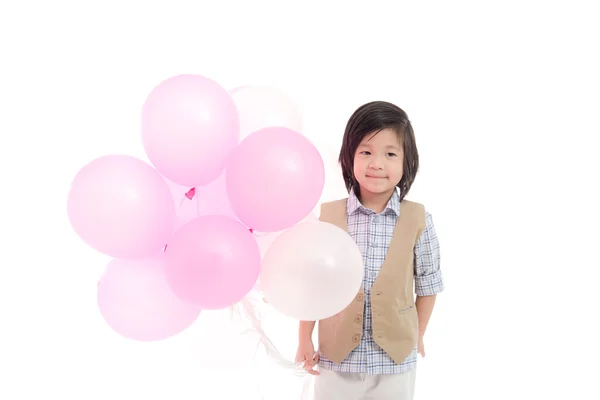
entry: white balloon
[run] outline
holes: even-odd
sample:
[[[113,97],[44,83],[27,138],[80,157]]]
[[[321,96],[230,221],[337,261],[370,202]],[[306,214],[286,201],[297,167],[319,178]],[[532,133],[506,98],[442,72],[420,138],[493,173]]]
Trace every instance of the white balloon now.
[[[285,230],[268,248],[261,265],[260,288],[269,304],[285,315],[301,320],[315,321],[330,317],[340,312],[352,302],[361,288],[364,271],[363,259],[360,250],[348,233],[335,225],[320,221],[299,223]]]
[[[293,101],[283,92],[275,88],[262,86],[243,86],[230,91],[230,93],[238,109],[240,121],[240,141],[252,133],[264,128],[276,126],[287,128],[299,133],[303,133],[302,120],[300,111]]]

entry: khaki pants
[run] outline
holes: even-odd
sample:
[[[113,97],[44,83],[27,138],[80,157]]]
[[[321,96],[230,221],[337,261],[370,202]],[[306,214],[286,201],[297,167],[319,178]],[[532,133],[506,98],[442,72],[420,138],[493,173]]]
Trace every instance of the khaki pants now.
[[[319,368],[320,375],[314,377],[314,400],[413,400],[416,374],[416,367],[404,373],[398,374],[392,374],[374,375],[341,373],[323,368]]]

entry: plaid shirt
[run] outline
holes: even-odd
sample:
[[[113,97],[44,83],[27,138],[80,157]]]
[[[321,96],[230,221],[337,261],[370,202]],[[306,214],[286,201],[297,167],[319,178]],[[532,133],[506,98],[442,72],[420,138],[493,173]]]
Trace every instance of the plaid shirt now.
[[[378,214],[362,206],[352,189],[347,201],[348,229],[349,233],[356,242],[362,253],[365,270],[363,281],[365,306],[363,322],[363,335],[360,343],[341,364],[336,364],[320,353],[319,366],[325,368],[348,373],[383,374],[402,373],[415,366],[417,359],[417,348],[400,364],[396,364],[372,339],[370,295],[370,290],[384,261],[394,230],[397,219],[401,211],[398,191],[395,191],[383,212]],[[443,291],[444,287],[440,267],[440,257],[438,241],[431,214],[426,211],[426,227],[414,249],[415,271],[414,285],[416,295],[421,296],[434,295]]]

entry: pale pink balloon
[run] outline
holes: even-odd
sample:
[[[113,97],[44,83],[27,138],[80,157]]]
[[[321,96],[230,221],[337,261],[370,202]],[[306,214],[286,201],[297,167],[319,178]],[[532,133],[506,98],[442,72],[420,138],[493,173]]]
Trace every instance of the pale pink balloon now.
[[[167,283],[164,268],[164,256],[161,254],[156,256],[138,260],[129,260],[115,259],[110,262],[98,285],[97,301],[102,317],[113,330],[124,337],[138,341],[157,341],[166,339],[187,329],[198,317],[201,311],[199,306],[185,302],[174,294]]]
[[[224,215],[232,218],[237,219],[230,205],[226,191],[226,176],[224,171],[216,180],[204,186],[200,186],[193,188],[187,187],[168,180],[166,181],[171,190],[172,195],[175,203],[177,216],[186,222],[194,218],[205,215]]]
[[[264,232],[273,232],[285,229],[297,223],[312,211],[319,200],[324,186],[324,163],[317,148],[304,136],[287,128],[274,127],[263,129],[250,135],[239,144],[230,157],[227,167],[227,192],[231,207],[241,222],[254,230]]]
[[[239,91],[243,89],[249,88],[251,86],[247,85],[244,85],[236,87],[233,89],[229,90],[229,94],[232,95],[233,95]]]
[[[204,309],[218,310],[226,308],[240,301],[254,286],[258,278],[260,267],[260,252],[253,234],[239,222],[229,217],[217,215],[209,215],[195,218],[181,227],[170,240],[165,251],[165,264],[167,279],[174,293],[186,301],[199,305]]]
[[[300,320],[316,321],[330,317],[338,313],[351,303],[360,289],[363,280],[364,268],[361,251],[348,233],[335,225],[320,221],[299,223],[288,229],[276,238],[267,251],[262,261],[260,279],[260,288],[269,304],[285,315]]]
[[[174,230],[175,216],[175,206],[168,186],[160,174],[148,164],[136,158],[125,155],[111,155],[98,158],[85,165],[74,178],[68,195],[67,210],[71,225],[77,234],[89,245],[104,254],[117,258],[140,258],[155,254],[159,250],[164,247]]]
[[[168,179],[179,184],[191,187],[204,185],[214,180],[222,173],[227,157],[239,140],[239,117],[236,105],[228,92],[213,80],[199,75],[178,75],[162,82],[150,93],[143,106],[142,117],[142,136],[144,148],[149,159],[159,172]]]
[[[254,86],[246,85],[231,90],[230,93],[237,107],[240,120],[240,139],[243,139],[252,133],[267,127],[283,127],[299,133],[303,132],[303,126],[301,114],[297,106],[286,93],[276,88],[267,86]]]

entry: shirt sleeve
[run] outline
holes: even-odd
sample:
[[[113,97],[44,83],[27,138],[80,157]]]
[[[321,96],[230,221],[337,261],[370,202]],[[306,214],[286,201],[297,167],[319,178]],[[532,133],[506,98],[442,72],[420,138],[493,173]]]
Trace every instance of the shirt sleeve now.
[[[432,215],[426,211],[426,226],[417,243],[414,250],[414,258],[415,292],[417,296],[429,296],[441,293],[444,289],[444,284],[440,264],[440,249],[438,240],[433,221]]]

